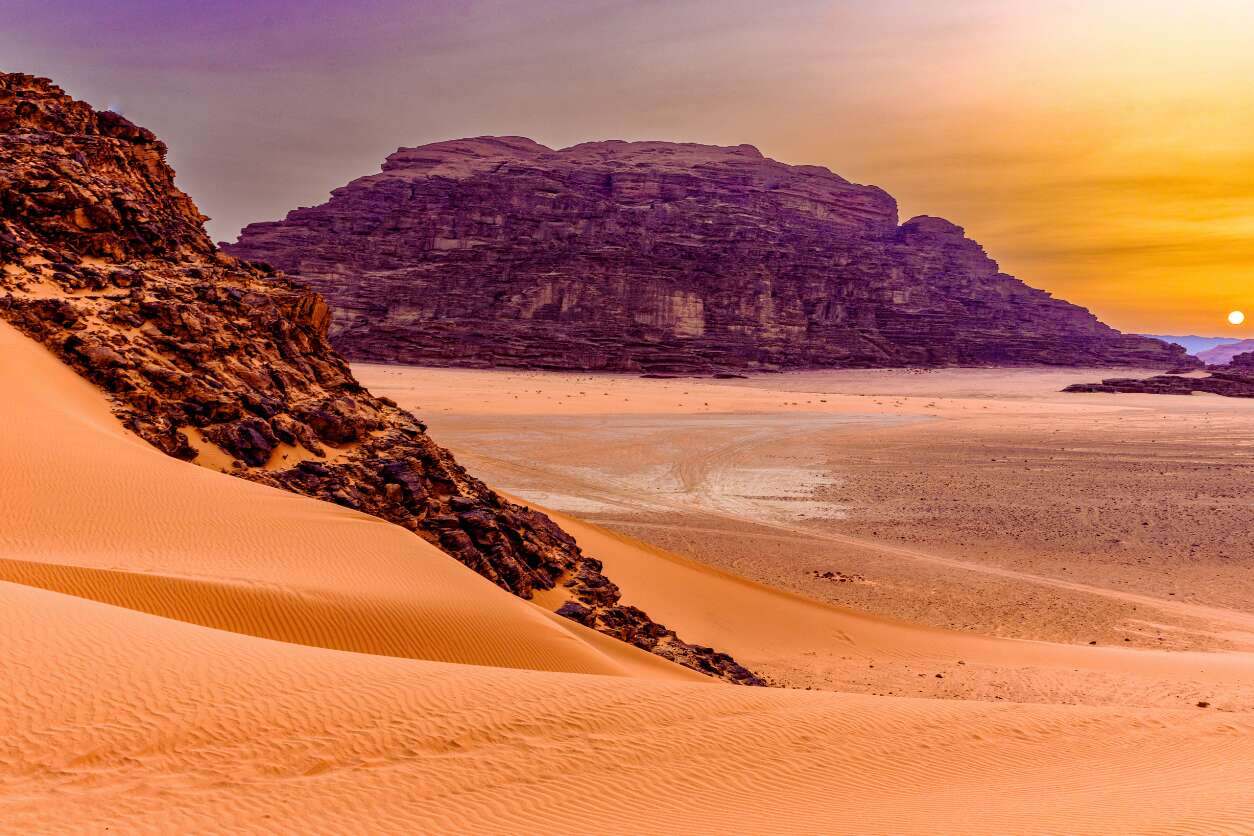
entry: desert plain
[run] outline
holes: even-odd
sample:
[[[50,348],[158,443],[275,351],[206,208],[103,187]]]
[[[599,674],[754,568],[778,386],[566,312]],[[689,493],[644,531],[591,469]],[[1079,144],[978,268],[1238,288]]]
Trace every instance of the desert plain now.
[[[1228,398],[1061,393],[1067,383],[1109,375],[1109,370],[1037,369],[850,370],[758,375],[743,380],[668,379],[362,365],[355,368],[367,386],[423,414],[436,436],[498,488],[556,514],[614,574],[628,599],[647,600],[662,621],[723,646],[782,685],[880,694],[1094,704],[1254,707],[1254,681],[1214,666],[1254,650],[1253,497],[1247,487],[1254,464],[1254,401]],[[780,635],[764,641],[762,609],[727,603],[707,621],[694,620],[695,601],[729,601],[725,589],[697,595],[697,575],[726,584],[745,579],[831,619],[824,631],[795,626],[781,602]],[[653,567],[636,574],[613,560],[614,542],[652,550],[688,574],[661,584]],[[909,631],[910,654],[897,642],[875,643],[887,631]]]

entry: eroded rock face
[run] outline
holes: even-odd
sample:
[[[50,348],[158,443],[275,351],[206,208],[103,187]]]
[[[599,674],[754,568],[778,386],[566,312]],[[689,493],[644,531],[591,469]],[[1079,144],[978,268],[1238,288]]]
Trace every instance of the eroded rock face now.
[[[1254,351],[1235,355],[1227,365],[1209,366],[1210,374],[1206,377],[1188,377],[1175,374],[1158,375],[1145,378],[1109,378],[1099,383],[1071,385],[1062,391],[1076,393],[1134,393],[1180,395],[1191,395],[1195,393],[1210,393],[1229,397],[1254,398]]]
[[[175,188],[162,143],[116,114],[94,112],[42,78],[0,73],[0,315],[107,392],[119,417],[134,432],[170,455],[222,468],[240,477],[364,511],[403,526],[514,594],[530,599],[534,590],[566,586],[580,610],[566,614],[582,623],[682,664],[739,683],[764,684],[725,654],[684,642],[639,610],[620,603],[618,589],[568,535],[541,513],[507,502],[462,469],[413,416],[361,387],[325,337],[332,316],[319,295],[283,276],[218,253],[204,234],[201,216],[189,198]]]
[[[250,224],[228,252],[274,264],[324,293],[334,310],[330,339],[353,359],[424,364],[683,373],[709,373],[781,368],[1027,364],[1175,366],[1198,364],[1182,350],[1149,338],[1121,335],[1081,309],[1007,276],[961,228],[939,218],[918,217],[898,226],[896,202],[880,189],[850,183],[822,167],[783,165],[746,146],[728,148],[656,142],[595,142],[556,151],[519,137],[484,137],[400,150],[386,160],[381,173],[352,181],[320,206],[294,210],[281,222]]]

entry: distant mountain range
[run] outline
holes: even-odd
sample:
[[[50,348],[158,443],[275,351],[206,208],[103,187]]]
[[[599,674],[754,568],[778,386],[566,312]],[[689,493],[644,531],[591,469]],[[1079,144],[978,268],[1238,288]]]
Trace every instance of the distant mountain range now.
[[[1242,342],[1240,337],[1206,337],[1194,335],[1183,336],[1171,335],[1141,334],[1137,336],[1149,337],[1183,346],[1189,354],[1196,356],[1201,352],[1216,348]]]
[[[1215,347],[1199,353],[1198,358],[1211,365],[1225,365],[1231,363],[1236,356],[1242,354],[1254,351],[1254,339],[1245,339]]]

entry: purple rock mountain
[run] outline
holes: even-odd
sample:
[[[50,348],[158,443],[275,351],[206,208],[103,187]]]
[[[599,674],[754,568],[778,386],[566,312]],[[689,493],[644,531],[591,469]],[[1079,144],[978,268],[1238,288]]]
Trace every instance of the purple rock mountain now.
[[[227,252],[274,265],[323,293],[333,309],[331,341],[351,359],[414,364],[686,373],[795,368],[1025,364],[1175,367],[1198,364],[1177,347],[1110,329],[1087,311],[1008,276],[960,227],[939,218],[920,216],[899,224],[896,201],[882,190],[849,182],[820,166],[791,166],[763,157],[753,146],[719,147],[659,142],[591,142],[556,151],[520,137],[482,137],[398,150],[380,171],[340,188],[321,206],[293,210],[283,221],[250,224]]]

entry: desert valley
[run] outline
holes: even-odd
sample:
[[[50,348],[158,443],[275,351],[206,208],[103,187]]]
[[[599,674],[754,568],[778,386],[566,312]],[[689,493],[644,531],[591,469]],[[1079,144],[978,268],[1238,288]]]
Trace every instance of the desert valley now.
[[[0,830],[7,832],[1254,833],[1254,354],[1196,356],[1181,345],[1111,329],[1089,311],[1011,277],[961,227],[932,215],[900,219],[895,198],[816,166],[785,165],[748,146],[599,141],[556,150],[520,137],[481,137],[403,148],[319,205],[244,227],[238,240],[214,245],[154,133],[32,74],[0,73],[0,658]]]

